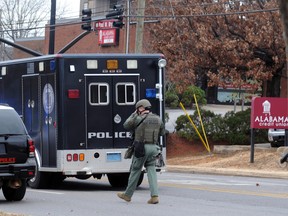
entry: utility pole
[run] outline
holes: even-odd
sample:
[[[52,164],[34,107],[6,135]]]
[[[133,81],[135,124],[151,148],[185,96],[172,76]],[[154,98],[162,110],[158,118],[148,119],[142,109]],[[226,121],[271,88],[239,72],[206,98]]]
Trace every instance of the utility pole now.
[[[51,4],[50,21],[50,25],[49,42],[49,54],[54,54],[55,46],[55,28],[56,6],[56,0],[51,0]]]
[[[284,82],[286,81],[286,89],[282,88],[281,91],[286,90],[285,93],[280,92],[284,97],[288,97],[288,59],[287,61],[288,55],[288,4],[287,0],[278,0],[280,8],[282,22],[284,30],[284,35],[283,33],[285,43],[286,57],[286,65],[284,79],[286,79]],[[287,146],[288,146],[288,129],[285,129],[284,145]]]
[[[286,91],[284,92],[285,93],[281,92],[281,95],[284,97],[288,97],[288,2],[285,0],[279,0],[279,4],[280,8],[282,22],[284,30],[284,33],[283,33],[286,50],[286,66],[284,75],[282,79],[286,80],[283,83],[285,82],[286,84],[286,89],[284,89],[284,85],[281,90],[281,91]],[[287,139],[288,133],[288,132],[287,132],[286,137]]]
[[[0,45],[0,61],[4,61],[4,51],[5,47],[3,42],[1,40]],[[1,21],[0,24],[0,38],[4,38],[4,35],[2,23]],[[0,9],[0,20],[2,21],[2,9]]]
[[[135,49],[135,53],[142,53],[143,41],[143,34],[144,24],[145,6],[146,0],[138,0],[138,7],[137,5],[138,11],[138,21],[136,27],[136,34]]]
[[[129,52],[129,44],[130,36],[129,38],[130,32],[130,0],[127,0],[127,9],[126,24],[126,48],[125,53],[128,54]]]

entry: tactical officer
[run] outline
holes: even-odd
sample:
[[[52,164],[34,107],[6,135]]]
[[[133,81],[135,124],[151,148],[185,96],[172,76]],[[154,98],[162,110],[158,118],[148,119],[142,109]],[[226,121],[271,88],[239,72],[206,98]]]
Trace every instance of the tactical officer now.
[[[130,115],[128,119],[124,123],[124,128],[134,133],[135,137],[135,142],[142,142],[144,146],[144,150],[145,154],[139,156],[135,150],[133,155],[128,185],[124,193],[117,193],[118,197],[128,202],[130,202],[133,194],[136,188],[142,171],[142,167],[145,166],[147,173],[151,197],[148,201],[148,204],[155,204],[159,203],[158,192],[157,180],[156,167],[155,167],[157,155],[160,153],[160,147],[157,145],[159,136],[161,136],[165,134],[164,124],[158,115],[154,114],[150,111],[151,103],[146,99],[142,99],[136,103],[136,111]]]

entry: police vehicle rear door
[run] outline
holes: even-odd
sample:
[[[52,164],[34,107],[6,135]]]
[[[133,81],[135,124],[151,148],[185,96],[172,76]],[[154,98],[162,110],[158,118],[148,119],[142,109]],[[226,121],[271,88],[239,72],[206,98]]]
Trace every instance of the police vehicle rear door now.
[[[135,105],[139,97],[139,74],[89,74],[85,75],[86,97],[86,119],[87,149],[107,149],[127,147],[130,143],[129,132],[123,128],[123,123],[135,109]]]

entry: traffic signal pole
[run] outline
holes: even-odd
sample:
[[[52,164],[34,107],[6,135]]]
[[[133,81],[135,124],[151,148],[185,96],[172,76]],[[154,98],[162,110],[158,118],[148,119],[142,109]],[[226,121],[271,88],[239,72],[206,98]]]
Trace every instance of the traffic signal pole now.
[[[50,24],[49,41],[49,54],[54,54],[55,46],[55,25],[56,9],[56,0],[51,0],[51,5],[50,20]]]
[[[145,6],[145,0],[138,0],[138,19],[136,27],[136,32],[135,49],[135,53],[142,53],[143,43],[143,34],[144,24]]]
[[[59,51],[58,50],[58,54],[62,54],[64,53],[69,49],[80,40],[90,33],[90,31],[86,31],[80,34],[80,35],[75,38],[68,44]]]
[[[19,44],[17,44],[13,42],[7,40],[3,38],[0,38],[0,42],[7,44],[16,48],[33,56],[42,56],[43,54],[30,49]]]

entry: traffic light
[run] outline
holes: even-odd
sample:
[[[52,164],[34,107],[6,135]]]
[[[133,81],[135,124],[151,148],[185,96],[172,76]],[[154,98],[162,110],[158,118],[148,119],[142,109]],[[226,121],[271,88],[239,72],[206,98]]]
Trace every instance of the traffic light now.
[[[124,25],[123,21],[123,17],[119,18],[118,19],[118,20],[113,22],[113,27],[120,28],[122,28]]]
[[[81,27],[82,29],[87,31],[91,31],[91,20],[92,10],[90,9],[83,9],[82,12],[82,23]]]
[[[116,19],[118,20],[113,22],[113,27],[118,28],[122,28],[124,26],[123,19],[123,14],[124,10],[122,5],[114,5],[113,10],[114,11],[112,11],[106,15],[106,18],[109,19]]]

